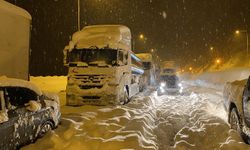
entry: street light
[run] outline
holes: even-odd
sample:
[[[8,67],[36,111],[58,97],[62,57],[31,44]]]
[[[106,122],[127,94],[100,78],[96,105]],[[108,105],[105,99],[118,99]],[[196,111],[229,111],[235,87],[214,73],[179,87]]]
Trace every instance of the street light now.
[[[215,62],[218,66],[221,62],[221,59],[217,58],[215,61]]]
[[[248,32],[247,30],[237,30],[236,29],[235,34],[239,35],[241,33],[245,33],[246,35],[246,43],[247,45],[246,44],[247,57],[248,59],[249,48],[248,41],[249,43]]]
[[[142,34],[140,34],[139,37],[142,41],[144,39],[144,35]]]
[[[210,47],[210,50],[213,51],[214,49],[214,47]]]

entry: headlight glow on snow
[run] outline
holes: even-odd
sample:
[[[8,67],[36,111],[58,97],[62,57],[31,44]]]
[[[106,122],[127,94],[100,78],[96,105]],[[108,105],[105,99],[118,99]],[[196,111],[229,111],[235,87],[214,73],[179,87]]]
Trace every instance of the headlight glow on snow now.
[[[163,87],[167,86],[166,85],[166,83],[162,82],[161,82],[160,86]]]

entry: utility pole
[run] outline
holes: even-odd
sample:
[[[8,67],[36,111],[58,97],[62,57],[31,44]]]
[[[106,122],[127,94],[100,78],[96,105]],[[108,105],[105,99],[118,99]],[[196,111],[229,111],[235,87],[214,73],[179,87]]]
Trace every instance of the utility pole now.
[[[82,30],[81,29],[80,20],[80,11],[81,13],[80,6],[80,0],[78,0],[78,14],[77,12],[78,16],[77,15],[78,19],[77,21],[78,25],[78,31]]]
[[[246,46],[247,58],[248,60],[249,52],[249,42],[248,31],[246,30],[236,30],[235,32],[236,34],[245,33],[246,35]]]

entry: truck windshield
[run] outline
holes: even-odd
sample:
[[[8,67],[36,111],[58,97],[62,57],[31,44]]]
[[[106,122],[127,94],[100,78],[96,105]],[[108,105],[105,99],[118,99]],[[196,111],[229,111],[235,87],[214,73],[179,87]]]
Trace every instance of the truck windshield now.
[[[69,54],[69,63],[76,62],[81,62],[85,63],[89,66],[93,66],[93,65],[97,66],[101,65],[104,66],[113,65],[117,64],[117,55],[118,51],[113,49],[73,49]]]
[[[162,72],[167,73],[175,73],[175,70],[173,69],[164,69],[164,71]]]

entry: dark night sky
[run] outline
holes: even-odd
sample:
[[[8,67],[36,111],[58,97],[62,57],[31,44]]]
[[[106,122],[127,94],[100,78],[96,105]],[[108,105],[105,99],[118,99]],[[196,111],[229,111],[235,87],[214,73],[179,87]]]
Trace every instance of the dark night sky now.
[[[233,53],[244,49],[244,45],[238,46],[234,46],[245,41],[235,42],[234,31],[237,29],[246,29],[250,31],[249,25],[250,23],[250,0],[81,0],[81,26],[99,24],[123,24],[128,26],[132,31],[135,42],[135,52],[145,52],[152,48],[156,49],[159,56],[164,60],[172,59],[178,62],[181,66],[188,63],[195,63],[199,65],[207,62],[210,55],[209,47],[213,46],[220,57],[229,57],[228,53]],[[30,12],[33,18],[32,24],[31,53],[31,75],[56,75],[65,74],[66,70],[62,64],[62,51],[65,45],[68,44],[69,37],[73,32],[77,30],[77,0],[7,0],[23,8]],[[138,38],[140,33],[143,33],[147,39],[145,43]]]

